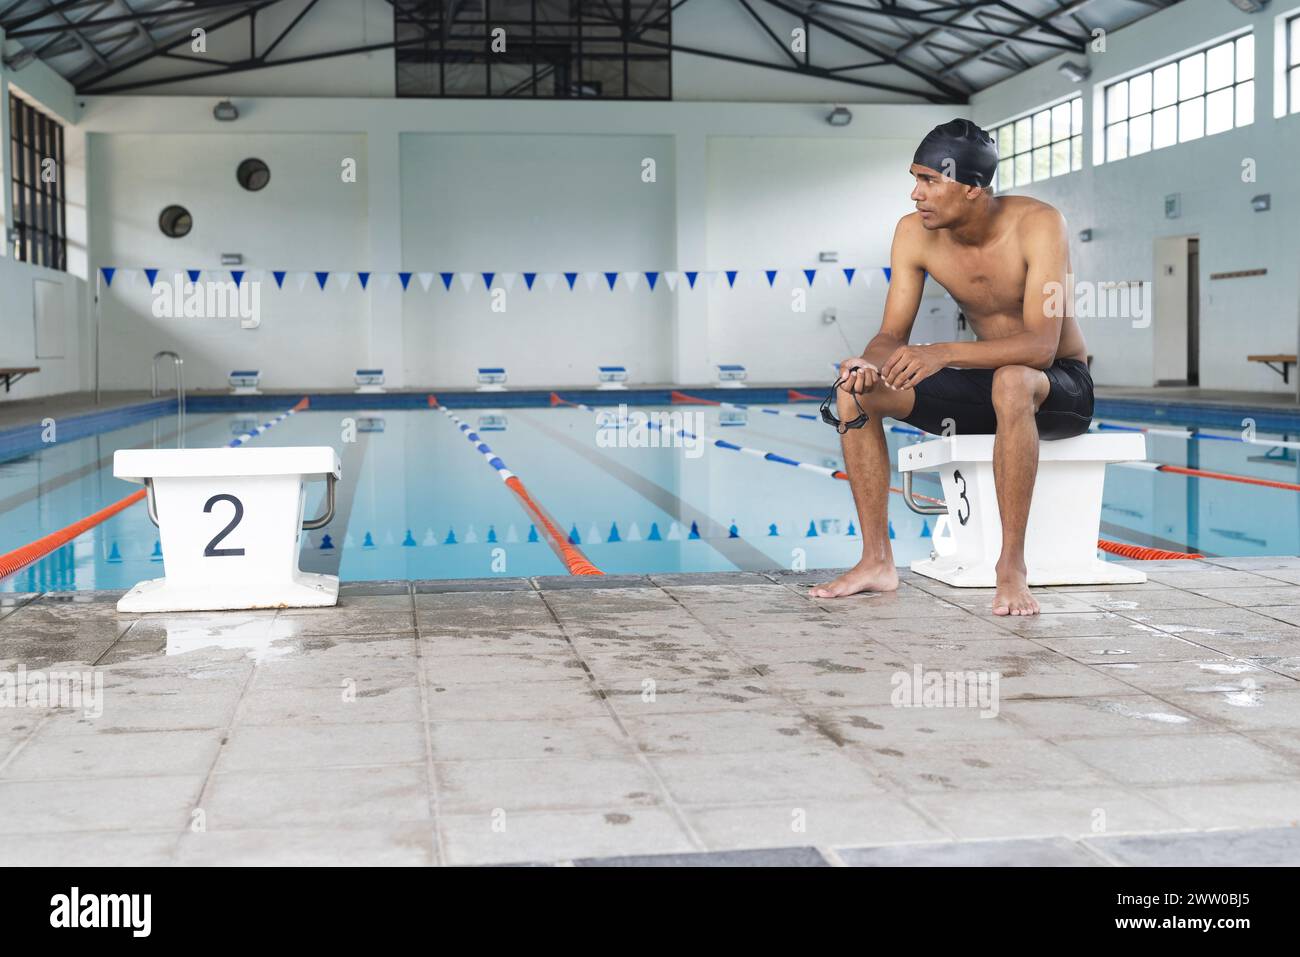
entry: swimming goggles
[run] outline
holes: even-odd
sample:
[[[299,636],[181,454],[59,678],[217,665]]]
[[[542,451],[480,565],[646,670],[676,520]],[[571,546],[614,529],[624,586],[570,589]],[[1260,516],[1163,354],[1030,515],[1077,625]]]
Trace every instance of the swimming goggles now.
[[[843,434],[849,429],[864,427],[869,420],[869,416],[865,409],[861,406],[856,393],[850,393],[860,413],[858,416],[846,422],[842,422],[836,416],[832,410],[836,403],[836,392],[845,380],[842,376],[836,380],[831,389],[830,393],[820,406],[820,410],[822,421],[834,427],[838,433]]]

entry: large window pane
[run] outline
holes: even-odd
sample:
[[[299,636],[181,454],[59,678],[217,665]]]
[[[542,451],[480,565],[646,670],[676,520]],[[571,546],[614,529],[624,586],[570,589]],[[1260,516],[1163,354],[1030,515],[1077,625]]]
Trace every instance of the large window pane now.
[[[1153,137],[1153,148],[1158,149],[1172,145],[1177,141],[1178,119],[1177,114],[1178,106],[1170,106],[1156,112],[1154,116]]]
[[[1010,159],[1004,159],[999,162],[998,166],[996,190],[1000,191],[1004,189],[1011,188],[1014,184],[1014,160]]]
[[[1296,17],[1289,21],[1289,49],[1290,53],[1289,60],[1289,65],[1300,65],[1300,17]]]
[[[1054,143],[1051,147],[1051,175],[1055,176],[1070,172],[1070,143],[1068,139]]]
[[[1082,97],[1076,97],[1071,101],[1072,129],[1073,134],[1081,134],[1083,130],[1083,120]]]
[[[1015,156],[1015,169],[1014,186],[1022,186],[1032,182],[1031,169],[1031,154],[1027,152]]]
[[[1031,119],[1027,117],[1016,122],[1016,153],[1026,152],[1032,148],[1031,134],[1032,130]],[[1016,181],[1019,182],[1019,176]]]
[[[1179,61],[1179,100],[1185,100],[1199,96],[1205,92],[1205,53],[1196,53]]]
[[[1033,115],[1033,142],[1035,147],[1045,146],[1051,142],[1051,110],[1044,110]]]
[[[1177,64],[1168,64],[1154,71],[1154,92],[1153,103],[1154,107],[1159,108],[1170,105],[1177,100],[1177,88],[1178,68]]]
[[[1247,79],[1252,79],[1254,75],[1254,38],[1252,33],[1236,39],[1236,80],[1240,82]]]
[[[1300,112],[1300,69],[1293,69],[1290,73],[1290,82],[1289,86],[1290,92],[1290,113],[1295,113]]]
[[[1152,107],[1152,73],[1145,73],[1129,79],[1129,115],[1134,116],[1149,112]]]
[[[1197,97],[1179,103],[1179,142],[1187,142],[1201,137],[1204,133],[1204,118],[1205,112],[1204,97]]]
[[[1220,89],[1229,85],[1234,81],[1233,59],[1234,43],[1228,42],[1212,48],[1206,53],[1206,89],[1210,91]]]
[[[1067,139],[1071,134],[1071,106],[1069,101],[1057,105],[1052,110],[1052,138],[1053,142]]]
[[[1152,147],[1152,115],[1148,113],[1130,120],[1129,125],[1129,146],[1128,151],[1130,156],[1139,155],[1150,151]]]
[[[1255,95],[1254,80],[1238,84],[1235,89],[1236,109],[1235,125],[1239,127],[1253,123],[1254,113],[1254,99]]]
[[[1083,139],[1082,135],[1077,135],[1071,138],[1071,163],[1072,171],[1077,171],[1082,169],[1083,165]]]
[[[1128,81],[1120,81],[1107,88],[1106,97],[1107,114],[1106,119],[1108,124],[1128,117]]]
[[[1127,154],[1127,134],[1128,124],[1126,120],[1107,128],[1107,147],[1106,156],[1107,162],[1125,158]]]
[[[1043,146],[1035,149],[1033,155],[1033,178],[1035,181],[1048,178],[1051,174],[1051,146]]]
[[[999,128],[997,138],[999,157],[1004,158],[1011,157],[1014,153],[1014,129],[1012,125],[1008,124]]]
[[[1233,109],[1234,91],[1231,87],[1217,90],[1206,97],[1206,115],[1205,132],[1207,136],[1233,128]]]

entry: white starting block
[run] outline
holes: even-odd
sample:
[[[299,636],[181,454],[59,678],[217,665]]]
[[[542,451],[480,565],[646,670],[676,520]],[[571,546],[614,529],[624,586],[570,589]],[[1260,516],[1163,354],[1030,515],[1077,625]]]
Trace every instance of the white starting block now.
[[[477,380],[478,384],[476,391],[482,392],[501,391],[506,391],[507,374],[504,367],[478,367],[477,372]]]
[[[383,369],[359,369],[354,371],[354,383],[357,387],[354,394],[364,394],[385,393],[384,383],[385,379]]]
[[[166,577],[137,583],[116,605],[121,612],[150,612],[244,609],[335,605],[340,581],[334,576],[301,572],[298,568],[300,530],[324,527],[333,518],[335,484],[341,475],[339,458],[332,447],[285,447],[277,448],[145,449],[119,450],[114,453],[114,476],[146,485],[150,518],[159,528]],[[323,478],[328,482],[324,515],[303,522],[306,478]]]
[[[258,387],[260,383],[260,370],[233,370],[229,373],[228,380],[232,395],[262,395]]]
[[[736,364],[716,364],[717,387],[724,388],[745,388],[744,384],[747,377],[747,372],[744,365]]]
[[[1145,460],[1145,436],[1137,433],[1091,434],[1040,443],[1039,463],[1026,532],[1025,558],[1030,586],[1131,583],[1147,581],[1143,572],[1098,558],[1097,549],[1106,463]],[[995,567],[1003,541],[993,473],[993,435],[962,435],[939,438],[899,448],[898,458],[905,500],[912,510],[927,515],[946,515],[951,542],[937,543],[930,558],[912,562],[912,571],[957,587],[995,587]],[[930,505],[916,501],[912,493],[912,473],[925,470],[939,471],[946,505]]]
[[[598,390],[627,390],[628,373],[626,367],[621,365],[600,365],[598,369]]]

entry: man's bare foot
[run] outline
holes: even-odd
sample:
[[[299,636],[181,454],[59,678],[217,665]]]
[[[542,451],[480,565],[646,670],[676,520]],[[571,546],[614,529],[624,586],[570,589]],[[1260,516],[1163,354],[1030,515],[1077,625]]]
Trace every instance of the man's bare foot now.
[[[821,598],[843,597],[864,592],[896,591],[899,582],[896,567],[892,564],[860,562],[855,566],[830,582],[811,587],[808,593],[810,597]]]
[[[1026,570],[1022,567],[1005,569],[999,566],[997,573],[997,584],[992,610],[995,615],[1025,616],[1038,614],[1040,610],[1039,605],[1032,595],[1027,584]]]

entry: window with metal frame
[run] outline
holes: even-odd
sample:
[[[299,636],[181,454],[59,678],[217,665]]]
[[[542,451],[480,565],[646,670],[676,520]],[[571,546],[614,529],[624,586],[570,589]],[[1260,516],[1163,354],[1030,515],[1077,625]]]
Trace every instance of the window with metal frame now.
[[[1082,94],[1076,94],[1065,101],[1034,111],[1020,118],[996,126],[991,133],[998,147],[999,161],[993,185],[994,192],[1004,190],[1082,169],[1083,164],[1082,113]]]
[[[1249,33],[1214,44],[1159,66],[1107,85],[1104,90],[1104,161],[1111,162],[1251,124],[1254,119],[1254,36]]]
[[[1286,36],[1285,42],[1286,56],[1285,64],[1288,114],[1300,113],[1300,14],[1296,14],[1285,22]]]
[[[14,232],[14,256],[18,260],[63,271],[67,270],[66,213],[64,175],[64,137],[62,124],[41,112],[24,100],[11,93],[9,98],[11,147],[12,228]]]
[[[569,0],[392,0],[394,19],[396,93],[398,97],[671,99],[672,0],[607,0],[599,3]]]

